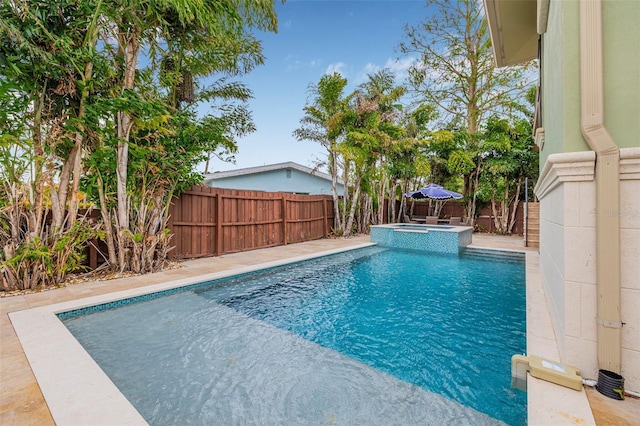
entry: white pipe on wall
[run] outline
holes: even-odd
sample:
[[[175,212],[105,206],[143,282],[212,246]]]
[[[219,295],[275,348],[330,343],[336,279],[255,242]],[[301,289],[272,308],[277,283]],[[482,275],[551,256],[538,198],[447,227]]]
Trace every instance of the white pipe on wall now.
[[[580,0],[580,71],[581,93],[581,131],[588,145],[596,154],[595,182],[596,188],[596,222],[597,350],[598,368],[620,373],[621,369],[621,294],[620,249],[620,202],[619,149],[604,125],[603,51],[602,34],[602,0]]]

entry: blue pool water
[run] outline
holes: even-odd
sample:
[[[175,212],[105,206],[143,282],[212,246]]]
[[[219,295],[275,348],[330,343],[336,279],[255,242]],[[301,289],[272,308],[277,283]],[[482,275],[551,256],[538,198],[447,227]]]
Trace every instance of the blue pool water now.
[[[522,425],[526,423],[526,394],[510,387],[510,355],[525,352],[525,301],[523,260],[442,255],[374,247],[200,286],[162,298],[65,319],[65,324],[138,410],[152,424],[500,424]]]

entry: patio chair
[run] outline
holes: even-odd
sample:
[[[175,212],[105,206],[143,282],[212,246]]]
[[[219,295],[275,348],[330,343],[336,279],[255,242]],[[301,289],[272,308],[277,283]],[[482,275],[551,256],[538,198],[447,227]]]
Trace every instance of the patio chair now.
[[[423,223],[428,224],[437,225],[438,223],[438,217],[436,216],[426,216],[425,218],[425,222]]]
[[[449,225],[457,226],[461,225],[461,217],[454,217],[452,216],[449,220]]]

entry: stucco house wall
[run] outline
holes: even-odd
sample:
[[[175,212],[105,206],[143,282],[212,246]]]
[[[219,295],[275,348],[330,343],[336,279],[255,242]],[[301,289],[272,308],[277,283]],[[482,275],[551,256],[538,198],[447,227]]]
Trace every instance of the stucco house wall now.
[[[548,25],[541,47],[542,51],[541,55],[542,69],[540,82],[542,91],[542,121],[545,132],[545,139],[544,146],[540,153],[540,164],[542,168],[550,154],[562,152],[590,151],[589,147],[582,137],[580,129],[580,100],[579,59],[578,2],[551,1],[550,5]]]
[[[640,1],[634,0],[484,0],[497,66],[508,66],[528,61],[540,55],[540,106],[536,142],[540,148],[540,175],[535,191],[540,203],[540,277],[549,306],[561,361],[579,368],[583,377],[597,379],[600,353],[608,364],[616,366],[625,379],[625,390],[640,392],[640,56],[637,52],[640,45]],[[594,149],[606,147],[599,160],[582,133],[583,117],[586,131],[593,139]],[[598,318],[598,305],[607,308],[606,318]],[[620,330],[620,344],[615,343],[614,330]],[[600,81],[603,89],[602,109],[600,103]],[[619,232],[619,245],[611,232]],[[597,125],[603,117],[605,131]],[[617,305],[618,283],[621,301]],[[582,63],[593,68],[581,70]],[[619,151],[619,162],[615,157],[615,151]],[[619,187],[619,204],[615,197]],[[602,175],[596,177],[596,168]]]
[[[596,196],[594,171],[596,158],[581,135],[580,122],[580,66],[579,1],[551,1],[547,30],[542,37],[542,126],[544,130],[544,144],[541,150],[541,175],[535,192],[540,201],[540,274],[547,293],[562,361],[580,368],[584,377],[597,378],[598,368],[596,341],[597,294],[596,283],[596,233],[595,226]],[[604,0],[603,5],[603,40],[605,107],[605,126],[620,149],[620,205],[605,209],[604,214],[620,216],[621,254],[621,276],[622,362],[621,373],[625,378],[625,389],[640,391],[640,118],[640,55],[631,54],[640,44],[640,3],[633,0],[612,1]]]
[[[603,37],[604,47],[603,54],[605,63],[604,67],[605,107],[605,124],[619,148],[630,148],[640,146],[640,3],[636,0],[608,0],[603,2]]]

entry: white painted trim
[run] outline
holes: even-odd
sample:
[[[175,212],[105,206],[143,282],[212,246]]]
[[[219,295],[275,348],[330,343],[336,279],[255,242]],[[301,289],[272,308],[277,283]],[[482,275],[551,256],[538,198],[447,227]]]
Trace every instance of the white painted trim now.
[[[563,182],[594,181],[595,162],[596,154],[592,151],[582,151],[580,152],[558,153],[549,155],[541,173],[538,182],[535,187],[534,191],[538,199],[542,199],[551,191]]]
[[[636,147],[632,148],[620,148],[620,180],[640,180],[640,147]]]
[[[536,0],[484,0],[485,10],[485,15],[487,19],[493,47],[495,63],[499,67],[522,64],[537,58],[538,54],[537,12]]]
[[[537,0],[537,30],[538,34],[542,35],[542,34],[546,33],[547,29],[548,19],[550,4],[550,0]]]
[[[534,134],[535,144],[538,146],[539,150],[542,150],[544,145],[545,139],[545,129],[541,127],[535,130],[535,136]],[[536,108],[536,115],[539,113],[538,108]]]

